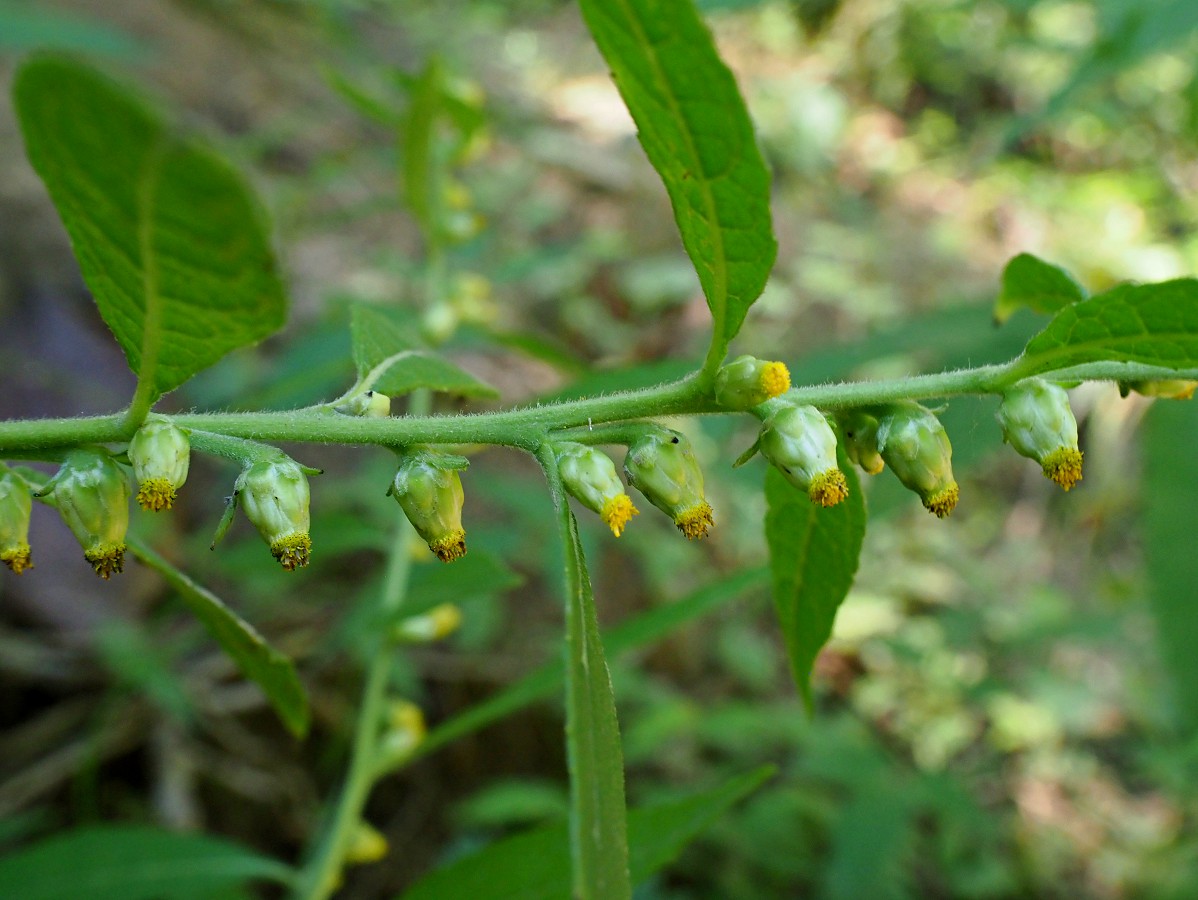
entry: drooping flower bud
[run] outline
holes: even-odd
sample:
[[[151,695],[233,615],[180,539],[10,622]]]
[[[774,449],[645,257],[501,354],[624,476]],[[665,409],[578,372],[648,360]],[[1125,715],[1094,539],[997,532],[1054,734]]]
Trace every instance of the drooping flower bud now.
[[[28,535],[32,506],[32,498],[28,484],[15,473],[10,471],[0,474],[0,558],[14,573],[19,575],[32,566]]]
[[[712,509],[703,496],[703,476],[689,442],[681,435],[666,428],[643,435],[629,447],[624,466],[626,477],[653,505],[671,517],[677,528],[690,539],[702,539],[714,524]]]
[[[1061,386],[1036,378],[1022,381],[1006,392],[997,415],[1005,439],[1018,453],[1039,463],[1045,475],[1067,491],[1082,478],[1083,455],[1078,446],[1077,424],[1071,409],[1066,391]]]
[[[883,470],[885,463],[878,449],[878,419],[860,410],[851,410],[838,414],[837,420],[845,440],[845,452],[849,459],[871,475],[879,474]]]
[[[716,376],[714,392],[717,403],[729,409],[738,410],[748,410],[767,400],[785,393],[791,386],[789,371],[784,363],[773,361],[764,361],[748,355],[743,355],[721,367]]]
[[[576,443],[563,443],[554,448],[560,474],[566,491],[594,512],[598,513],[615,536],[619,537],[630,518],[640,513],[633,504],[616,472],[614,464],[608,456],[595,448]]]
[[[461,625],[462,615],[460,607],[452,603],[442,603],[421,614],[403,619],[394,627],[393,638],[401,643],[427,643],[443,639],[452,634]]]
[[[959,499],[959,490],[951,469],[951,445],[943,426],[932,412],[912,401],[893,405],[878,419],[877,442],[882,458],[904,485],[919,495],[926,509],[942,518],[950,514]]]
[[[311,550],[310,525],[310,489],[304,467],[280,452],[278,457],[253,463],[241,473],[235,484],[235,498],[267,543],[274,558],[288,571],[308,565]]]
[[[336,407],[336,411],[346,415],[370,418],[384,418],[390,416],[391,396],[377,391],[367,391],[351,398],[344,403]]]
[[[450,562],[466,554],[465,534],[461,521],[464,494],[458,471],[468,465],[466,459],[427,449],[414,449],[403,455],[388,493],[397,500],[410,522],[435,555],[443,562]]]
[[[158,511],[171,509],[178,489],[185,483],[189,470],[190,444],[187,434],[172,423],[164,420],[152,420],[143,424],[130,441],[128,455],[138,486],[137,500],[142,509]]]
[[[1198,388],[1198,381],[1173,379],[1156,380],[1119,381],[1119,388],[1121,395],[1125,397],[1132,391],[1148,397],[1182,400],[1190,399]]]
[[[105,451],[82,449],[70,452],[57,474],[40,494],[47,495],[83,548],[85,558],[100,577],[106,580],[113,574],[122,572],[129,517],[129,484],[125,473],[117,462]]]
[[[811,501],[825,507],[831,507],[843,501],[849,495],[846,480],[838,466],[836,456],[837,437],[824,417],[814,406],[784,406],[771,414],[764,424],[760,439],[760,452],[796,487],[808,494]]]

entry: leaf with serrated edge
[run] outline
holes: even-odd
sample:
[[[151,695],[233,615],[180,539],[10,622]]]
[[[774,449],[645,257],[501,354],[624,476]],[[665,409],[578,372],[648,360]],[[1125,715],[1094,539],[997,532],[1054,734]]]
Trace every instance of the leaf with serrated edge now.
[[[258,684],[283,722],[294,735],[301,737],[307,732],[310,716],[307,696],[290,659],[269,645],[257,631],[224,604],[220,599],[176,568],[149,547],[133,539],[129,539],[130,549],[139,561],[158,572],[167,582],[246,676]]]
[[[47,187],[69,235],[83,276],[106,323],[115,335],[139,381],[139,394],[151,402],[235,349],[254,343],[278,330],[285,320],[287,304],[261,210],[240,176],[209,151],[174,137],[156,115],[109,78],[68,58],[39,55],[21,66],[14,82],[14,98],[29,159]]]
[[[773,581],[775,607],[795,682],[809,710],[813,707],[810,679],[815,659],[830,636],[837,610],[849,591],[857,568],[866,525],[866,512],[858,478],[853,467],[841,463],[850,491],[845,501],[831,508],[818,507],[772,466],[767,470],[765,489],[768,508],[765,525]]]
[[[684,246],[694,265],[715,322],[714,348],[722,351],[738,331],[751,304],[760,296],[777,253],[769,209],[770,176],[755,140],[752,124],[734,78],[719,56],[710,33],[689,0],[581,0],[583,16],[636,123],[641,144],[668,191]]]
[[[1179,370],[1198,368],[1198,279],[1179,279],[1154,284],[1124,285],[1062,309],[1041,332],[1032,338],[1016,363],[1012,375],[1020,378],[1091,362],[1106,361],[1128,362]]]

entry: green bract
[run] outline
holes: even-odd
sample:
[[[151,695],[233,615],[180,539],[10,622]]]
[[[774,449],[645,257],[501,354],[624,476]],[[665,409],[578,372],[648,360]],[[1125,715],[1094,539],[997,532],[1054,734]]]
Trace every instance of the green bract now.
[[[28,535],[32,505],[31,491],[25,481],[13,472],[3,472],[0,476],[0,559],[17,575],[32,567]]]
[[[815,407],[786,405],[775,411],[765,420],[760,437],[760,452],[796,487],[808,494],[812,501],[824,507],[834,506],[846,498],[848,491],[844,475],[838,467],[836,456],[837,443],[835,434],[825,418]]]
[[[653,505],[670,516],[681,532],[691,539],[702,539],[714,524],[712,509],[705,499],[703,476],[688,440],[682,435],[667,428],[647,433],[630,445],[624,465],[626,477]]]
[[[125,538],[129,521],[129,485],[125,472],[106,451],[81,449],[70,453],[49,485],[40,493],[48,496],[84,549],[84,556],[99,576],[107,580],[111,575],[122,571],[125,551]]]
[[[942,424],[931,411],[912,401],[891,405],[878,421],[877,442],[882,458],[904,485],[918,494],[929,511],[942,518],[951,513],[958,500],[959,490],[951,469],[951,445]]]
[[[190,460],[190,443],[186,433],[168,421],[149,421],[138,430],[129,444],[128,456],[138,483],[137,501],[144,510],[158,511],[171,508],[177,491],[186,482]]]
[[[461,521],[464,493],[457,470],[469,464],[463,459],[427,449],[416,449],[403,454],[388,493],[395,498],[418,533],[440,560],[450,562],[466,554],[465,534]]]
[[[286,570],[290,571],[308,564],[311,549],[309,504],[310,494],[308,482],[303,467],[281,453],[278,458],[255,462],[243,471],[235,483],[235,496],[248,517],[269,545],[272,554]]]

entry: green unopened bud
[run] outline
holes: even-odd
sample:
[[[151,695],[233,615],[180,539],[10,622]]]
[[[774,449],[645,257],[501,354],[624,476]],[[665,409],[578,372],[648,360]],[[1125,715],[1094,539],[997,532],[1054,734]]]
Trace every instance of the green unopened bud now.
[[[624,466],[627,478],[654,506],[671,517],[678,529],[690,539],[702,539],[714,524],[712,509],[704,498],[703,476],[690,444],[684,436],[666,429],[645,434],[629,447]]]
[[[765,361],[745,354],[720,368],[716,376],[714,392],[717,403],[727,408],[735,410],[746,410],[788,391],[791,383],[788,369],[783,363],[775,361]]]
[[[879,419],[877,438],[879,450],[886,463],[905,486],[919,495],[926,509],[942,518],[950,514],[958,501],[959,490],[951,469],[951,445],[943,426],[932,412],[913,402],[892,405]]]
[[[594,512],[598,513],[616,537],[620,536],[630,517],[640,514],[633,504],[616,472],[614,464],[608,456],[597,449],[576,443],[565,443],[554,448],[562,481],[566,491]]]
[[[169,421],[153,420],[142,425],[129,444],[128,456],[138,483],[137,501],[143,509],[153,511],[171,509],[178,490],[185,482],[189,471],[190,443],[186,433]]]
[[[405,618],[395,626],[394,637],[397,641],[404,643],[427,643],[443,639],[449,636],[460,626],[462,619],[461,609],[454,603],[443,603],[419,615]]]
[[[389,850],[389,845],[384,835],[364,820],[360,820],[354,829],[345,851],[344,859],[347,864],[353,865],[377,862],[385,858]]]
[[[883,470],[885,463],[878,449],[877,433],[879,424],[876,418],[860,410],[851,410],[838,415],[837,420],[845,439],[845,451],[848,458],[869,474],[876,475]]]
[[[1182,400],[1190,399],[1198,386],[1198,381],[1171,379],[1157,380],[1119,381],[1119,388],[1121,395],[1125,397],[1132,391],[1148,397]]]
[[[464,459],[426,449],[405,452],[388,493],[397,500],[410,522],[435,555],[443,562],[450,562],[466,554],[465,533],[460,520],[465,496],[457,470],[469,464]]]
[[[281,452],[277,458],[255,462],[242,472],[235,485],[235,498],[267,543],[274,558],[288,571],[308,565],[311,551],[310,524],[310,490],[304,468]]]
[[[391,399],[388,395],[375,391],[367,391],[353,397],[335,408],[337,412],[347,415],[370,418],[384,418],[390,416]]]
[[[14,573],[19,575],[32,566],[28,535],[32,506],[32,497],[28,484],[14,472],[4,472],[0,477],[0,558]]]
[[[405,700],[392,700],[385,713],[384,725],[379,743],[379,766],[384,769],[409,757],[423,741],[427,733],[427,725],[421,708],[412,702]]]
[[[825,507],[831,507],[843,501],[849,495],[845,476],[839,469],[836,457],[837,438],[824,416],[813,406],[784,406],[770,415],[764,424],[760,439],[760,451],[793,485],[806,493],[813,502]]]
[[[997,415],[1005,439],[1018,453],[1039,463],[1045,475],[1067,491],[1082,478],[1083,455],[1078,446],[1077,424],[1071,409],[1066,391],[1058,385],[1036,378],[1023,381],[1006,392]]]
[[[107,452],[94,450],[76,450],[69,454],[58,472],[44,491],[84,549],[84,556],[98,575],[106,580],[113,574],[122,572],[126,546],[124,542],[129,522],[129,485],[125,472]]]

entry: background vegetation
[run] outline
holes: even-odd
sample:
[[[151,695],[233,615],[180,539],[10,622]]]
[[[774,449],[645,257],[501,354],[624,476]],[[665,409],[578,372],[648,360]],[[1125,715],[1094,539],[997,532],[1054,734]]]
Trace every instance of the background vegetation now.
[[[605,625],[689,601],[704,614],[613,660],[633,805],[676,796],[773,762],[779,773],[707,831],[638,897],[1192,896],[1198,888],[1198,653],[1196,526],[1198,416],[1190,405],[1120,398],[1114,387],[1089,386],[1073,394],[1088,460],[1085,482],[1065,496],[1001,446],[992,401],[954,401],[944,414],[964,499],[950,521],[935,521],[886,473],[867,482],[871,520],[858,579],[817,668],[813,718],[797,699],[766,595],[759,462],[730,470],[752,432],[721,419],[686,425],[706,470],[719,525],[709,541],[692,545],[646,514],[616,543],[594,522],[581,523]],[[707,313],[662,192],[573,3],[129,1],[113,5],[0,1],[0,78],[33,46],[70,46],[148,85],[250,175],[273,216],[295,303],[287,332],[251,352],[239,352],[168,397],[170,408],[287,408],[336,395],[351,377],[347,306],[359,299],[411,310],[465,368],[498,387],[507,402],[641,384],[690,370],[705,348]],[[703,7],[750,104],[773,175],[779,266],[736,345],[789,363],[796,382],[908,373],[1008,359],[1042,323],[1028,311],[991,325],[1002,264],[1024,250],[1062,264],[1093,289],[1196,272],[1197,10],[1174,2],[708,2]],[[208,830],[290,861],[298,857],[342,771],[382,553],[390,543],[389,454],[307,448],[302,460],[337,474],[314,482],[313,565],[298,577],[276,570],[250,528],[238,525],[216,555],[206,548],[234,471],[200,463],[168,527],[180,552],[205,562],[205,579],[299,664],[313,703],[313,734],[296,742],[153,574],[133,565],[121,581],[98,583],[53,515],[35,510],[36,571],[0,581],[0,841],[9,846],[89,822],[121,820]],[[561,626],[554,530],[534,466],[512,453],[478,455],[466,481],[471,554],[457,566],[415,565],[416,597],[459,602],[464,625],[452,639],[407,654],[397,684],[434,727],[556,657]],[[385,861],[347,871],[345,897],[393,896],[446,860],[564,812],[566,792],[556,691],[543,700],[448,744],[378,787],[366,813],[393,848]],[[55,213],[23,157],[6,89],[0,105],[0,355],[0,416],[66,415],[115,409],[131,394],[132,378],[84,292]],[[430,60],[437,60],[459,116],[442,145],[452,171],[448,303],[419,308],[430,274],[417,207],[401,188],[402,117]]]

